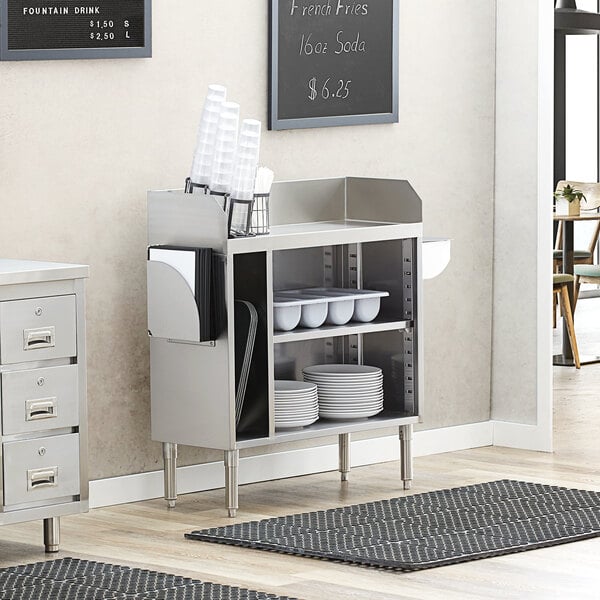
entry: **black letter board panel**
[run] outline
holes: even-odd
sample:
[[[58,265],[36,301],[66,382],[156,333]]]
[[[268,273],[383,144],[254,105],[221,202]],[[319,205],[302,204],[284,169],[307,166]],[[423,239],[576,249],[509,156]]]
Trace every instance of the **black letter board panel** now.
[[[269,129],[282,129],[398,122],[398,0],[270,0],[270,50]]]
[[[35,60],[91,58],[127,58],[151,56],[151,0],[0,0],[0,59],[5,60]]]

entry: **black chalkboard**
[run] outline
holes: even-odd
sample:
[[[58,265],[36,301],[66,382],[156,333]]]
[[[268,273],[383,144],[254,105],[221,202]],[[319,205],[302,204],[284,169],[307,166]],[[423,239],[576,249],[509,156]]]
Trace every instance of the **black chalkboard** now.
[[[0,0],[0,30],[1,34],[0,57],[4,60],[20,60],[70,58],[108,58],[145,57],[151,55],[150,39],[151,19],[151,9],[150,0]]]
[[[270,52],[269,129],[282,129],[375,123],[390,123],[398,121],[398,0],[270,0]]]

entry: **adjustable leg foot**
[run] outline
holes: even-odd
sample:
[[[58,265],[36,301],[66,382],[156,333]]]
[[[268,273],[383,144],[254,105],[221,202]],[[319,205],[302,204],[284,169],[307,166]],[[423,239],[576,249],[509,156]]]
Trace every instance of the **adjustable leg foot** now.
[[[339,434],[339,469],[341,476],[341,481],[343,482],[348,481],[351,464],[351,458],[350,451],[351,447],[350,440],[350,433]]]
[[[163,443],[164,478],[164,496],[169,508],[175,508],[177,497],[177,484],[176,479],[177,457],[177,444],[171,443]]]
[[[232,518],[236,516],[238,507],[238,478],[239,456],[239,450],[229,450],[224,452],[225,480],[225,485],[226,503],[228,512],[228,516]]]
[[[404,490],[410,490],[412,486],[413,473],[412,450],[412,439],[413,427],[411,423],[410,425],[406,425],[400,426],[399,431],[401,458],[400,456],[401,468],[401,478],[403,482],[403,486]]]
[[[59,551],[60,537],[60,517],[53,517],[51,518],[47,518],[43,520],[44,542],[46,553],[55,553]]]

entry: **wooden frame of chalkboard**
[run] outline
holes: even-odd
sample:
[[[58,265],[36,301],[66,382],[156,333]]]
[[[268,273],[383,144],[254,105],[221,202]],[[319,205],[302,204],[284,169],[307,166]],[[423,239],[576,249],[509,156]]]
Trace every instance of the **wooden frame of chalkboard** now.
[[[151,0],[99,0],[78,3],[71,0],[54,0],[50,3],[46,0],[0,0],[0,61],[69,59],[124,58],[143,58],[152,56],[152,19]]]
[[[398,122],[398,30],[399,0],[269,0],[269,129],[274,130]]]

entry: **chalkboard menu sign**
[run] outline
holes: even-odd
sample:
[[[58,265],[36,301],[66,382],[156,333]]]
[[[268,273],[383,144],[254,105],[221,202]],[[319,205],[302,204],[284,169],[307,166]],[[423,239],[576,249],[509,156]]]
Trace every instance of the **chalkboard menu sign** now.
[[[398,0],[270,0],[270,52],[269,129],[281,129],[398,122]]]
[[[151,56],[151,0],[0,0],[0,59],[13,60],[147,57]]]

